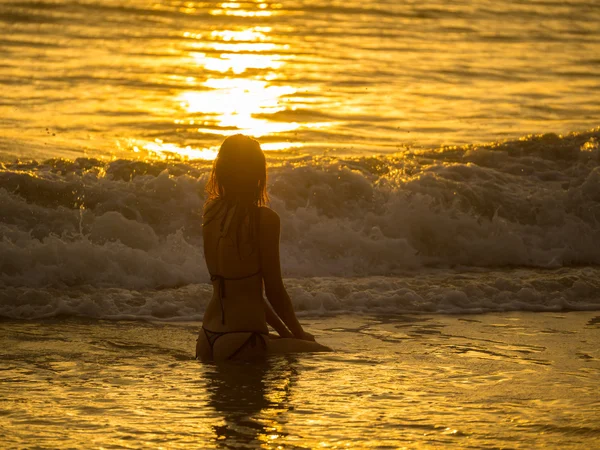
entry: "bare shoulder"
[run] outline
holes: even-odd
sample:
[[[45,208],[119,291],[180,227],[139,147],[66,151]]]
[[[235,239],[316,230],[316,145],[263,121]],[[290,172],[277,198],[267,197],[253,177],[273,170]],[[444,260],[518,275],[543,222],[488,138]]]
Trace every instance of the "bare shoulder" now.
[[[212,198],[207,200],[204,203],[204,212],[205,212],[216,206],[219,201],[219,199],[217,198]]]
[[[205,214],[215,206],[218,200],[219,199],[210,199],[206,201],[205,202],[203,208],[203,214]]]
[[[267,228],[271,228],[275,227],[279,228],[280,223],[280,219],[278,214],[273,210],[265,206],[261,206],[259,209],[260,221],[261,227],[264,226]]]
[[[204,205],[202,214],[203,218],[203,223],[210,222],[220,212],[221,208],[222,202],[219,198],[214,198],[216,199],[211,199],[206,201]]]

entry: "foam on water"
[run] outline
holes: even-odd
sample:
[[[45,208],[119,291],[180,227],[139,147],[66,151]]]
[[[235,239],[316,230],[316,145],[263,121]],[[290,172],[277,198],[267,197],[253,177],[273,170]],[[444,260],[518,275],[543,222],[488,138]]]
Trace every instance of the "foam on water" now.
[[[285,277],[299,279],[290,283],[298,309],[310,311],[359,310],[368,306],[399,311],[461,312],[512,309],[584,309],[598,306],[597,269],[588,267],[600,264],[600,180],[599,149],[600,129],[564,137],[545,135],[479,147],[472,146],[362,158],[302,157],[284,159],[270,158],[269,187],[273,207],[282,218],[282,264]],[[2,316],[35,317],[64,313],[102,317],[141,317],[186,318],[198,316],[209,295],[209,277],[202,257],[201,220],[204,187],[210,167],[205,161],[177,162],[104,161],[82,158],[73,162],[62,160],[5,163],[0,173],[0,286],[2,290]],[[540,283],[523,282],[516,288],[497,287],[498,277],[460,286],[451,280],[441,287],[424,285],[416,290],[405,284],[416,275],[429,277],[441,270],[451,278],[452,269],[497,271],[512,267],[538,271],[551,269],[570,270],[558,289],[553,275],[539,274]]]
[[[564,268],[550,271],[529,270],[460,272],[430,269],[417,273],[408,273],[403,276],[350,278],[335,277],[287,278],[285,283],[298,315],[323,316],[352,313],[387,314],[413,314],[424,313],[467,314],[514,311],[542,311],[546,312],[600,310],[600,270],[596,268]],[[177,288],[140,290],[120,288],[99,288],[91,285],[73,286],[66,288],[42,287],[35,288],[10,286],[0,290],[0,317],[19,319],[47,318],[61,316],[78,316],[118,320],[142,319],[176,321],[199,321],[212,295],[212,285],[200,282]]]

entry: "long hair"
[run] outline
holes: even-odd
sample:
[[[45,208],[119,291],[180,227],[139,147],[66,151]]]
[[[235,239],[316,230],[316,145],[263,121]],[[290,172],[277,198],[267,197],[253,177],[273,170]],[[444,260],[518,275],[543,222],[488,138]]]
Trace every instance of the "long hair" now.
[[[266,160],[258,141],[241,134],[237,134],[226,138],[222,144],[215,160],[209,180],[205,188],[209,201],[217,199],[223,200],[227,203],[237,203],[249,206],[264,206],[268,201],[266,186],[267,173],[266,166]]]
[[[236,206],[233,221],[236,225],[237,244],[239,249],[240,234],[244,219],[248,217],[251,232],[254,238],[258,238],[258,207],[267,205],[268,195],[266,189],[267,174],[265,157],[258,141],[242,134],[236,134],[225,139],[214,162],[212,171],[205,189],[207,196],[207,201],[212,203],[204,212],[203,226],[207,224],[213,220],[224,207],[226,209],[221,226],[223,228],[228,209]]]

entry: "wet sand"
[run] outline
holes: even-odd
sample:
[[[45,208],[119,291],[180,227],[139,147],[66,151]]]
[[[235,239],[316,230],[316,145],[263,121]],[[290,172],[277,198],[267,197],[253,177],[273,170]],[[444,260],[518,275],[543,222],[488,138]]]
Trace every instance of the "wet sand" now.
[[[304,317],[304,322],[320,341],[337,349],[335,353],[281,357],[254,364],[203,365],[191,357],[199,324],[95,321],[70,319],[35,322],[3,321],[0,330],[3,347],[0,377],[0,448],[286,448],[593,448],[600,445],[600,429],[597,418],[600,407],[600,315],[596,312],[552,313],[514,313],[458,316],[436,315]]]

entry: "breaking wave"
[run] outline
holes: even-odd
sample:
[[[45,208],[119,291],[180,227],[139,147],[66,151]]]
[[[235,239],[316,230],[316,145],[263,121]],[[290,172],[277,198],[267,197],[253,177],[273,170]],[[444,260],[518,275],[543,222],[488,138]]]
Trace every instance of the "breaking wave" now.
[[[538,271],[572,268],[583,280],[579,286],[574,278],[568,287],[593,292],[598,286],[578,268],[600,265],[600,129],[565,136],[545,135],[482,146],[467,146],[369,157],[285,156],[270,155],[269,186],[272,208],[280,214],[282,225],[281,245],[283,274],[301,286],[309,276],[318,280],[339,279],[352,290],[362,285],[356,278],[376,279],[381,286],[429,271],[495,271],[516,268]],[[76,291],[81,301],[102,292],[107,301],[117,291],[122,303],[126,291],[135,304],[136,292],[152,290],[150,297],[192,291],[204,292],[210,278],[204,265],[201,235],[201,214],[210,164],[205,161],[173,161],[101,160],[82,158],[72,161],[59,159],[5,163],[0,167],[0,284],[4,316],[29,317],[55,313],[61,309],[52,300]],[[436,310],[436,306],[425,307],[422,293],[401,295],[382,288],[369,302],[410,305],[397,310]],[[175,317],[198,313],[187,300],[161,311],[131,309],[133,316]],[[327,304],[341,310],[349,307],[345,296],[331,287],[329,303],[324,298],[304,310],[327,310]],[[455,303],[467,302],[456,311],[493,310],[492,306],[464,300],[465,290],[452,288]],[[544,309],[535,299],[537,290],[522,285],[514,299]],[[127,308],[103,306],[98,310],[114,316],[127,315]],[[480,297],[492,301],[494,295],[481,287]],[[328,292],[301,288],[315,298]],[[33,304],[55,305],[45,312]],[[552,305],[569,303],[564,295]],[[90,310],[82,315],[103,316]],[[356,289],[356,295],[371,295]]]

